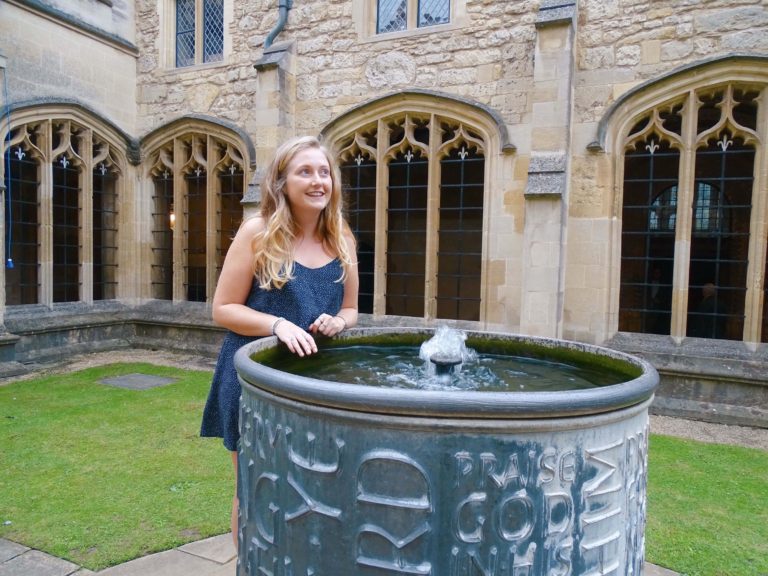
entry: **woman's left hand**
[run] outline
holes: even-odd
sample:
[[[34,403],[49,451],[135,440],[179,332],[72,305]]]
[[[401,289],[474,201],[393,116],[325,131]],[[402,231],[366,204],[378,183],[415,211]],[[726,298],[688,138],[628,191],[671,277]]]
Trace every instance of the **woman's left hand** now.
[[[313,335],[319,333],[329,337],[333,336],[341,332],[346,326],[346,322],[339,316],[333,316],[329,314],[323,313],[310,325],[309,330]]]

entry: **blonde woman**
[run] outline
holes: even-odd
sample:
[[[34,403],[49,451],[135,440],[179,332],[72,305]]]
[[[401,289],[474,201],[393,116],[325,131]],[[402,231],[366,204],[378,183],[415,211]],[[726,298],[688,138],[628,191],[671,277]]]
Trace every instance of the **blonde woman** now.
[[[340,181],[337,166],[329,153],[314,137],[301,137],[289,141],[279,147],[266,173],[262,193],[261,215],[243,222],[226,256],[213,301],[213,320],[228,329],[220,353],[203,416],[201,436],[223,437],[224,446],[231,451],[237,479],[237,454],[240,387],[232,358],[239,347],[259,337],[274,335],[292,352],[302,357],[319,351],[313,335],[334,336],[357,323],[358,276],[353,236],[343,217]],[[236,547],[238,498],[234,494],[231,524]]]

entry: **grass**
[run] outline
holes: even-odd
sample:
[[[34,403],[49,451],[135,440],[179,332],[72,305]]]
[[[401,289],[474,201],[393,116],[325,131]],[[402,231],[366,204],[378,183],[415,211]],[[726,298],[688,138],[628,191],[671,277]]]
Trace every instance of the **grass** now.
[[[198,433],[201,413],[210,382],[210,373],[142,364],[118,364],[0,386],[0,536],[47,552],[95,570],[188,542],[227,531],[232,488],[231,460],[219,439],[200,439]],[[768,452],[654,435],[650,436],[646,560],[689,576],[745,576],[768,575]],[[97,383],[102,378],[135,372],[180,378],[174,385],[142,391],[123,390]]]
[[[646,557],[649,561],[689,576],[768,576],[768,452],[755,449],[702,443],[652,434],[649,449],[649,471],[646,543]]]
[[[95,570],[198,539],[228,531],[232,491],[231,458],[218,439],[201,439],[198,434],[201,413],[210,383],[210,373],[139,364],[121,364],[0,386],[0,536],[47,552]],[[101,378],[134,372],[180,378],[175,384],[143,391],[127,390],[97,383]]]

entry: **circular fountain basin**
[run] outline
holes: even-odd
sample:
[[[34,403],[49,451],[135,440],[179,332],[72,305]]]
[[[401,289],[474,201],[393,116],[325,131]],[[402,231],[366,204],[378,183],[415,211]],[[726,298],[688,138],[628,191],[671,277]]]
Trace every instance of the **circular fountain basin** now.
[[[347,575],[418,574],[441,576],[530,576],[536,574],[640,574],[643,566],[649,407],[659,378],[653,367],[641,359],[601,347],[557,340],[467,331],[467,345],[480,353],[540,359],[560,366],[581,365],[608,375],[599,385],[574,390],[420,389],[391,387],[385,382],[359,384],[286,372],[286,354],[274,338],[261,339],[239,349],[235,362],[243,387],[240,418],[239,482],[240,513],[238,574]],[[354,329],[320,345],[319,357],[337,347],[410,346],[431,338],[432,330],[399,328],[395,329]]]

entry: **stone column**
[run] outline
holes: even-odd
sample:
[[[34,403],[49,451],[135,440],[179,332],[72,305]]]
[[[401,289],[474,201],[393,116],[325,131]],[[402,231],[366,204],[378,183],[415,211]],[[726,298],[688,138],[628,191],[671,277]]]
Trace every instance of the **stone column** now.
[[[531,146],[527,185],[525,191],[524,254],[520,327],[523,334],[560,338],[562,331],[563,289],[565,228],[567,224],[568,157],[570,142],[570,122],[572,101],[573,35],[575,1],[544,0],[540,7],[536,25],[537,33],[533,87],[532,91]]]
[[[260,181],[265,166],[271,161],[276,147],[289,137],[294,135],[296,94],[295,65],[293,55],[293,41],[274,44],[264,50],[264,55],[253,65],[257,72],[256,90],[253,96],[254,113],[245,126],[254,139],[256,167],[253,180],[243,201],[245,212],[253,210],[260,200]]]

